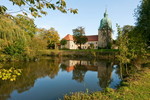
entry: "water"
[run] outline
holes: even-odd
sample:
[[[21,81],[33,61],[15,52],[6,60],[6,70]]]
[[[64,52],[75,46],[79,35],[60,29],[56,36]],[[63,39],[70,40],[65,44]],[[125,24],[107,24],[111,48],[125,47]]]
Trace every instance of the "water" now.
[[[32,62],[24,63],[26,62],[12,63],[8,63],[4,65],[6,68],[11,67],[21,68],[22,70],[22,75],[18,77],[16,81],[12,82],[8,81],[2,81],[0,78],[0,100],[56,100],[60,98],[62,99],[64,94],[69,94],[69,93],[82,91],[86,92],[87,90],[92,92],[95,91],[100,91],[107,87],[113,88],[116,89],[120,83],[121,80],[119,74],[119,69],[117,65],[110,61],[94,61],[82,60],[54,59],[46,58],[48,59],[43,59],[37,62]]]

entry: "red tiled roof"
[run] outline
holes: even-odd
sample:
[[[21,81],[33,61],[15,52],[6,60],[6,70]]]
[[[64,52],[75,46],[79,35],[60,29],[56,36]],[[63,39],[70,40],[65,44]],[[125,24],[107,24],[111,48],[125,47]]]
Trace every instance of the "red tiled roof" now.
[[[73,41],[73,36],[69,34],[65,36],[64,39],[67,40]]]
[[[89,35],[91,36],[86,36],[88,39],[88,41],[98,41],[98,35]],[[73,41],[73,35],[68,34],[68,35],[65,36],[64,39],[67,40]]]
[[[85,36],[88,38],[88,41],[98,41],[98,35],[93,35],[89,36]]]

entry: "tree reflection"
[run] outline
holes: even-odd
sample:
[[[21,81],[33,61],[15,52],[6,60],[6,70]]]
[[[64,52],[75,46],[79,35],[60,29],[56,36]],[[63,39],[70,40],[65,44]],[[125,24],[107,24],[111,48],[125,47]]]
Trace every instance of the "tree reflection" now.
[[[73,77],[72,78],[73,80],[76,80],[77,82],[83,82],[84,81],[84,77],[86,72],[87,72],[86,66],[85,65],[81,65],[81,63],[80,64],[77,64],[75,65],[75,69],[73,70]],[[81,61],[80,61],[81,62]]]
[[[99,79],[99,83],[98,83],[100,87],[105,88],[108,86],[111,80],[112,68],[113,63],[112,62],[102,61],[95,61],[77,60],[67,60],[61,61],[61,65],[60,62],[60,60],[56,59],[43,59],[45,60],[41,60],[38,62],[32,62],[24,63],[26,62],[15,63],[11,63],[5,64],[5,67],[9,69],[9,67],[14,67],[22,69],[22,75],[15,80],[17,81],[12,82],[8,81],[4,81],[0,80],[0,100],[8,100],[6,99],[10,98],[10,94],[15,90],[17,90],[17,92],[21,93],[30,89],[34,86],[35,82],[38,78],[46,77],[47,76],[52,79],[54,79],[57,75],[59,71],[59,69],[62,69],[62,71],[72,72],[72,80],[74,80],[78,82],[79,83],[84,82],[84,79],[87,71],[97,72],[97,78]]]
[[[87,71],[96,71],[98,72],[99,86],[103,88],[104,88],[108,87],[111,80],[111,76],[113,63],[112,62],[102,61],[90,61],[74,60],[68,60],[64,62],[63,63],[61,66],[62,70],[66,70],[67,72],[72,71],[73,71],[73,74],[72,79],[77,81],[78,82],[83,82],[84,80],[85,75]]]
[[[61,64],[60,67],[62,70],[62,71],[66,71],[67,67],[67,65],[63,64]]]
[[[105,88],[109,86],[111,76],[112,70],[112,63],[108,62],[98,62],[98,75],[99,81],[99,85],[101,88]]]
[[[11,94],[13,90],[17,90],[20,94],[21,93],[28,90],[32,87],[34,86],[35,80],[42,77],[49,76],[51,78],[56,78],[54,77],[58,74],[59,68],[59,61],[57,60],[42,60],[38,62],[31,62],[27,63],[23,62],[17,63],[8,63],[4,65],[7,67],[12,66],[16,66],[21,68],[22,69],[22,73],[21,77],[19,77],[15,80],[17,81],[12,82],[8,81],[4,81],[0,80],[0,100],[6,100],[10,97],[10,93]],[[20,67],[21,66],[23,67]]]

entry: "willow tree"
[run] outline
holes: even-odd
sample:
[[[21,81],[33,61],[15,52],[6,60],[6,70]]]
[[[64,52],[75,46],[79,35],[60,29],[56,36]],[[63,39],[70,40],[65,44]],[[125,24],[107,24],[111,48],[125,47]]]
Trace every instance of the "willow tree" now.
[[[20,14],[16,15],[14,18],[13,16],[13,21],[22,29],[26,32],[32,37],[33,37],[36,32],[36,25],[34,23],[34,19],[32,19],[26,16]]]
[[[14,21],[4,15],[0,15],[0,41],[4,44],[1,44],[1,49],[4,49],[5,47],[5,53],[13,55],[14,54],[18,52],[18,53],[22,53],[24,50],[24,46],[25,48],[26,43],[30,37],[29,36],[27,33],[14,23]]]

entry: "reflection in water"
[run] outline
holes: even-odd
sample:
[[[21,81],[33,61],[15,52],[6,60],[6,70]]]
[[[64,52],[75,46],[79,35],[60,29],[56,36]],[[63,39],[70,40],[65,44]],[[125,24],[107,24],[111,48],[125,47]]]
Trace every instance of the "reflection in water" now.
[[[110,87],[116,89],[119,85],[121,80],[119,75],[118,77],[119,70],[117,65],[114,65],[113,68],[112,74],[111,81],[109,85]]]
[[[111,63],[109,62],[105,63],[107,62],[99,62],[98,65],[98,71],[99,85],[100,87],[104,88],[108,87],[108,84],[109,86],[111,76],[112,68],[113,64],[112,66],[112,61]]]
[[[83,82],[84,80],[85,73],[87,72],[86,66],[85,65],[81,65],[81,64],[81,63],[74,66],[73,75],[72,79],[78,81],[79,82]]]
[[[9,96],[13,90],[18,90],[18,93],[23,93],[21,92],[27,91],[34,86],[34,84],[36,80],[37,79],[42,77],[49,76],[50,78],[54,78],[58,73],[59,69],[57,60],[50,60],[50,62],[48,61],[33,62],[27,63],[23,62],[19,63],[12,63],[4,65],[7,67],[10,65],[17,66],[21,67],[22,71],[22,77],[16,78],[18,79],[14,82],[4,81],[0,80],[0,100],[6,100]]]
[[[115,89],[119,84],[121,80],[119,76],[118,75],[119,73],[117,72],[118,68],[115,64],[113,67],[113,63],[112,62],[102,61],[95,61],[93,62],[89,61],[73,60],[66,60],[68,61],[63,61],[61,67],[62,69],[67,71],[68,72],[73,71],[73,77],[72,79],[76,80],[78,82],[83,82],[84,80],[85,75],[87,71],[96,71],[98,75],[97,74],[99,81],[98,83],[101,88],[105,88],[110,86],[110,87]],[[112,68],[114,67],[114,69]]]
[[[85,91],[87,88],[93,91],[95,91],[100,90],[107,87],[116,88],[119,84],[121,80],[120,79],[119,74],[118,67],[113,68],[113,65],[114,66],[112,62],[100,61],[94,61],[74,60],[53,59],[44,59],[38,62],[32,62],[24,63],[26,62],[15,63],[11,63],[5,64],[6,68],[17,66],[17,67],[22,69],[22,73],[21,77],[18,77],[15,82],[5,81],[0,80],[0,100],[8,100],[6,99],[13,100],[42,100],[40,99],[47,100],[54,100],[58,98],[61,98],[64,94],[72,92],[83,91]]]

